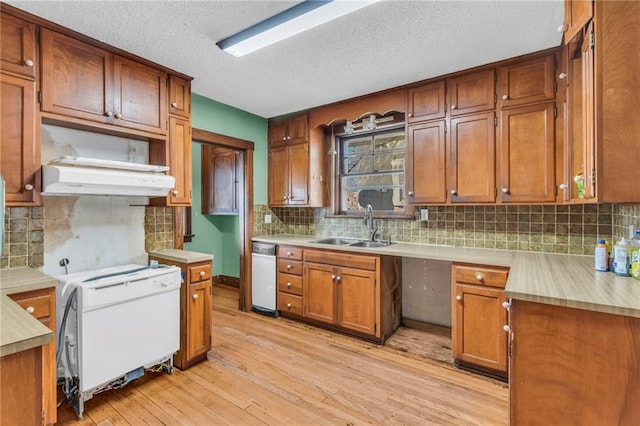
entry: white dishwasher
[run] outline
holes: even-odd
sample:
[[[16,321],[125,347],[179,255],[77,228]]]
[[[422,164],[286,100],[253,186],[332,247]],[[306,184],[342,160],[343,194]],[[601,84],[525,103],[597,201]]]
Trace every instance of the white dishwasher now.
[[[276,302],[276,244],[261,242],[253,242],[252,257],[252,310],[265,315],[277,317]]]
[[[84,412],[84,402],[100,392],[121,387],[144,374],[145,370],[172,372],[172,356],[180,347],[180,298],[181,276],[180,269],[174,266],[164,266],[158,268],[131,264],[56,277],[61,282],[58,286],[58,349],[57,353],[58,375],[63,381],[63,390],[67,399],[81,419]]]

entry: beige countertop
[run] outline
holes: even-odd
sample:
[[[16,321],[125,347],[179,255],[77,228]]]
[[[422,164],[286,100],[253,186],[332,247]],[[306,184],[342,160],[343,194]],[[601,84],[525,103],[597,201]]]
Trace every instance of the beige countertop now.
[[[0,356],[12,354],[48,343],[53,339],[53,332],[7,296],[11,294],[47,288],[56,286],[57,280],[34,269],[28,268],[0,270]]]
[[[323,237],[305,236],[257,236],[253,240],[307,247],[395,256],[499,266],[506,266],[510,268],[506,289],[506,296],[515,299],[635,317],[640,317],[640,281],[627,277],[620,277],[608,272],[595,272],[593,256],[565,255],[515,251],[399,243],[379,248],[360,248],[311,243],[310,241]]]
[[[177,262],[188,263],[194,263],[204,261],[213,261],[213,255],[204,253],[189,251],[185,250],[171,249],[164,249],[166,250],[152,251],[148,252],[149,256],[151,256],[169,260]]]

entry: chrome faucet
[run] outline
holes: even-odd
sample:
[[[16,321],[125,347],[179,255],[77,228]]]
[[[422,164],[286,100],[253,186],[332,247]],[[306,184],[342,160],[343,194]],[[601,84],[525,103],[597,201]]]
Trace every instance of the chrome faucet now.
[[[368,224],[369,234],[369,240],[374,241],[376,233],[377,233],[378,229],[377,225],[374,224],[373,215],[373,208],[371,204],[367,204],[365,208],[365,212],[363,220],[364,225],[367,226]]]

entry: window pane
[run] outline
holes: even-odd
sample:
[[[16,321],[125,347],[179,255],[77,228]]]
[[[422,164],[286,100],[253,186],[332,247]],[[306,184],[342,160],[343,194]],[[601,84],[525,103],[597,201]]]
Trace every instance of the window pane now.
[[[374,171],[373,166],[373,159],[371,155],[361,155],[359,156],[344,158],[343,165],[342,174],[357,174],[370,172]]]
[[[375,148],[376,152],[383,151],[396,150],[403,153],[405,146],[405,138],[404,133],[388,133],[390,134],[378,135],[375,138]]]
[[[343,140],[343,155],[347,156],[351,155],[366,154],[370,153],[372,149],[372,138],[369,134],[369,136],[360,137],[349,139]]]

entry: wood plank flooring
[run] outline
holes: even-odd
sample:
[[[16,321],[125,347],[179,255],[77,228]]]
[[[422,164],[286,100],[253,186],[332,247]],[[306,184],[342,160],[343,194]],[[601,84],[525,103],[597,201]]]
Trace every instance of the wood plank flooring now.
[[[185,371],[175,369],[172,375],[149,373],[121,389],[99,394],[86,403],[85,417],[79,421],[66,401],[58,410],[59,424],[98,425],[142,424],[161,425],[325,425],[390,424],[441,425],[503,425],[508,423],[508,390],[505,385],[453,369],[426,362],[397,350],[369,343],[284,319],[275,319],[237,311],[237,289],[215,285],[213,301],[213,347],[208,360]]]

